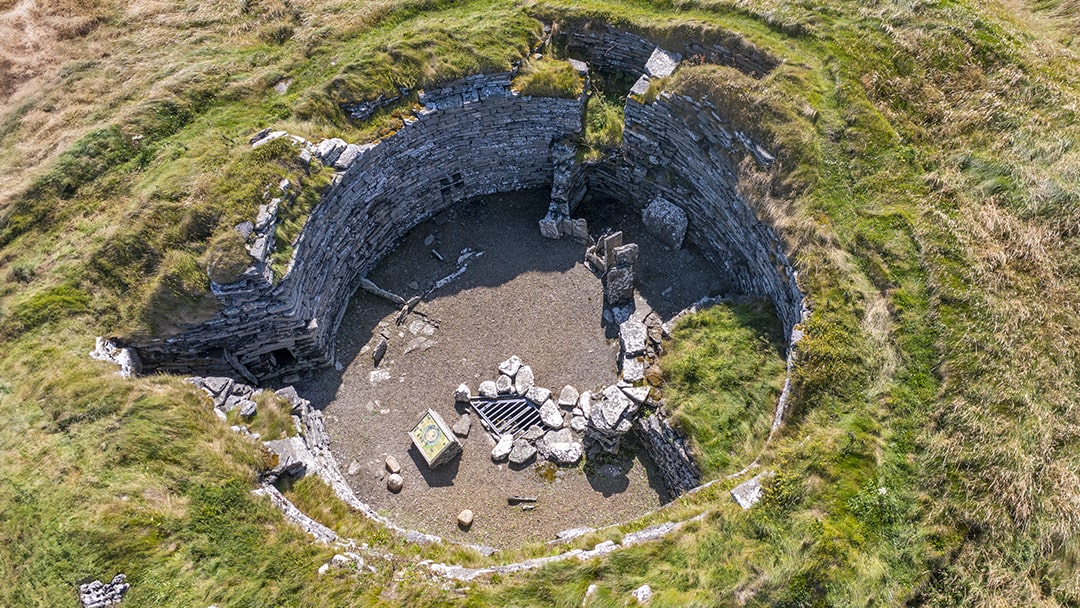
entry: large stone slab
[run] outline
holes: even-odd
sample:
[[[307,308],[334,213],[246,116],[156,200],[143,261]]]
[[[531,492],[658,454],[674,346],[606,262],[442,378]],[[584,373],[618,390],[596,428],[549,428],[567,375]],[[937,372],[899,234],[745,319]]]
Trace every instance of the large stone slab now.
[[[663,198],[656,198],[642,210],[642,220],[647,230],[663,243],[674,249],[681,248],[688,225],[688,219],[686,213],[679,207],[673,203]]]
[[[630,319],[620,325],[620,340],[623,354],[629,356],[635,356],[642,355],[645,351],[648,337],[647,328],[643,322],[634,319]]]

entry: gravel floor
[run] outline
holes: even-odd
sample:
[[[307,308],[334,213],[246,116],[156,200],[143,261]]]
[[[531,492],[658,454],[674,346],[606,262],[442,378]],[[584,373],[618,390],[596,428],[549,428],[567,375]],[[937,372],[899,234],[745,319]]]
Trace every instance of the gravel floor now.
[[[479,381],[497,378],[497,364],[516,353],[534,370],[537,384],[557,392],[566,384],[592,391],[617,381],[618,341],[613,330],[602,325],[602,283],[584,264],[584,247],[568,238],[556,241],[540,238],[536,222],[546,211],[547,191],[491,196],[456,207],[417,227],[368,277],[379,286],[406,298],[427,294],[400,326],[396,321],[398,309],[385,300],[360,291],[355,295],[338,332],[338,351],[344,371],[326,370],[305,383],[301,392],[326,414],[334,452],[358,496],[401,525],[452,539],[504,548],[553,538],[558,531],[581,526],[597,527],[628,520],[662,504],[647,459],[629,454],[606,464],[559,468],[537,463],[518,470],[492,463],[489,453],[494,443],[475,417],[460,460],[431,472],[411,444],[407,432],[430,406],[452,426],[464,410],[456,408],[452,395],[458,383],[467,383],[475,394]],[[723,290],[710,266],[692,250],[669,252],[641,231],[640,221],[598,201],[583,210],[595,235],[604,226],[626,231],[628,242],[638,242],[642,252],[639,307],[651,306],[666,318],[701,297]],[[403,467],[404,488],[397,494],[386,491],[384,458],[392,454]],[[458,270],[457,259],[465,250],[483,253],[469,258],[466,270],[450,283],[429,293],[434,283]],[[537,496],[536,509],[527,512],[507,504],[508,495]],[[381,334],[387,336],[390,347],[378,368],[374,367],[371,351]],[[456,515],[466,507],[475,513],[475,523],[467,533],[457,528]]]

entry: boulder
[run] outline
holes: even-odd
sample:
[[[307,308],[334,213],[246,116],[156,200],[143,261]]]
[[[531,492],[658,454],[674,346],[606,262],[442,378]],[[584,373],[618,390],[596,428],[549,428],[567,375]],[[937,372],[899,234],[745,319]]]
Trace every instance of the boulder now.
[[[656,198],[642,210],[642,220],[647,230],[663,243],[674,249],[681,248],[688,225],[687,215],[680,207],[662,198]]]
[[[470,528],[474,520],[474,513],[469,509],[465,509],[460,512],[457,517],[457,523],[459,527],[465,530]]]
[[[512,379],[518,372],[522,364],[522,360],[517,355],[513,355],[499,365],[499,372],[508,376]]]
[[[558,429],[563,426],[563,419],[562,414],[559,409],[551,399],[548,399],[540,408],[539,412],[542,420],[545,425],[551,428]]]
[[[515,376],[515,393],[520,396],[525,396],[534,385],[534,376],[531,367],[527,365],[522,365],[518,370]]]
[[[519,439],[513,443],[513,447],[508,456],[510,464],[521,465],[530,461],[537,454],[537,449],[530,443],[523,439]]]
[[[466,384],[461,384],[454,390],[454,396],[455,402],[460,403],[468,403],[471,397],[471,392],[469,388]]]
[[[403,485],[403,479],[401,475],[396,473],[388,476],[387,481],[387,487],[389,491],[396,493],[402,489]]]
[[[501,374],[495,383],[496,389],[496,394],[508,394],[514,390],[514,384],[512,378],[504,374]]]
[[[497,397],[499,393],[496,382],[488,380],[481,382],[478,388],[478,392],[481,397],[493,398]]]
[[[580,395],[579,394],[576,388],[570,385],[564,386],[559,395],[558,402],[559,406],[567,409],[574,408],[577,404]]]
[[[552,393],[549,389],[542,387],[534,386],[528,390],[525,396],[528,400],[535,404],[543,404],[551,398]]]
[[[512,434],[506,434],[501,436],[496,445],[492,450],[491,455],[492,460],[498,462],[506,459],[513,449],[514,441]]]

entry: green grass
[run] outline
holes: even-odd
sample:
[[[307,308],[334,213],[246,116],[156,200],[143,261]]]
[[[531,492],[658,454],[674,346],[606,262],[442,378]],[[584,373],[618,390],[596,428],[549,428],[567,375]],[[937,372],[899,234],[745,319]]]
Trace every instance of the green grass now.
[[[784,336],[770,303],[733,305],[721,304],[686,317],[677,324],[668,350],[660,361],[664,376],[664,396],[675,422],[689,437],[695,459],[706,480],[740,469],[755,459],[771,429],[772,415],[786,376]]]
[[[555,59],[546,56],[538,60],[533,59],[524,63],[512,86],[513,89],[526,96],[534,96],[557,97],[574,99],[579,98],[584,89],[585,80],[567,61]]]

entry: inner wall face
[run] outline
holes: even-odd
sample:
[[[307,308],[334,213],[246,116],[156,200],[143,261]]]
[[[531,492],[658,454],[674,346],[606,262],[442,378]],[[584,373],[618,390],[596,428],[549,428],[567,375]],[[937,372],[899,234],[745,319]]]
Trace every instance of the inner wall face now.
[[[568,383],[581,390],[595,390],[616,382],[619,345],[614,328],[603,325],[603,294],[600,280],[584,265],[584,246],[569,239],[554,241],[540,237],[536,225],[547,209],[547,190],[491,196],[457,206],[416,227],[368,277],[382,287],[406,297],[424,294],[438,280],[455,271],[462,250],[482,252],[459,278],[428,296],[400,326],[394,323],[399,309],[362,291],[355,295],[336,336],[345,370],[321,372],[303,391],[327,415],[333,450],[357,496],[398,524],[451,539],[502,547],[552,539],[558,531],[581,526],[599,527],[631,519],[662,504],[651,463],[639,456],[564,468],[534,464],[518,470],[491,462],[493,441],[474,415],[461,459],[432,472],[412,448],[407,432],[430,406],[452,426],[464,410],[454,404],[453,389],[463,381],[475,391],[481,380],[495,380],[499,363],[516,353],[534,370],[537,384],[557,392]],[[597,228],[624,229],[628,241],[638,242],[642,251],[641,294],[652,300],[658,312],[681,309],[702,296],[710,284],[719,290],[716,271],[694,251],[669,252],[638,228],[635,216],[626,216],[623,205],[596,203],[588,215]],[[398,495],[386,491],[384,460],[390,454],[402,465],[405,485]],[[527,513],[506,503],[509,495],[537,496],[538,508]],[[387,355],[376,369],[370,351],[384,333],[389,340]],[[470,508],[477,518],[468,534],[457,529],[456,514]],[[639,310],[650,305],[639,295]],[[439,261],[430,250],[435,249],[446,261]]]

